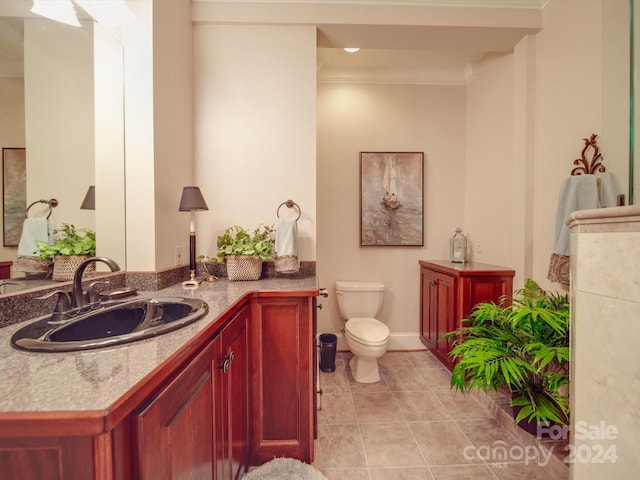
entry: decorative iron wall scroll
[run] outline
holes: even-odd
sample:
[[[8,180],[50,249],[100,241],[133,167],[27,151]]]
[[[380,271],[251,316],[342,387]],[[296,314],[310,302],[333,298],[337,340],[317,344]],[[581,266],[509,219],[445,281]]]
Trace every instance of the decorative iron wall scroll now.
[[[360,232],[361,246],[423,246],[423,174],[424,154],[420,152],[360,152]]]

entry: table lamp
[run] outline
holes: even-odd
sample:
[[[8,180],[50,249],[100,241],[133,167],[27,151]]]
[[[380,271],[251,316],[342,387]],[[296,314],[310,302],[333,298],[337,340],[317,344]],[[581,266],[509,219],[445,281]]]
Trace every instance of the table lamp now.
[[[198,186],[184,186],[179,207],[179,211],[190,211],[190,217],[190,280],[183,282],[183,286],[197,288],[198,284],[196,277],[196,238],[194,220],[194,212],[208,210],[208,207]]]

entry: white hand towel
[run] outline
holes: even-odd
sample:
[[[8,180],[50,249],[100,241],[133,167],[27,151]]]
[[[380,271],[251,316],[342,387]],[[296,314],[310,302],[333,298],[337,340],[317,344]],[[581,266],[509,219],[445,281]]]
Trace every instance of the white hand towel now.
[[[297,221],[292,218],[279,218],[276,223],[276,240],[275,245],[276,253],[274,260],[275,271],[282,273],[293,273],[299,271],[299,266],[297,242]]]
[[[38,252],[37,241],[43,241],[51,244],[52,236],[52,225],[49,219],[44,217],[25,218],[18,248],[18,256],[35,256]]]

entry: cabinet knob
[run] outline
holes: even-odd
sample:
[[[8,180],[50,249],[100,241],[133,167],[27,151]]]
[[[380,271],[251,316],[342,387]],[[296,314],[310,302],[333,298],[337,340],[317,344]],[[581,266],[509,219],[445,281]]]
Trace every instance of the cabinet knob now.
[[[317,304],[316,307],[317,309],[321,310],[323,307],[323,305],[321,304]]]
[[[222,366],[222,369],[224,374],[228,373],[230,366],[230,361],[226,359]]]
[[[229,363],[232,363],[235,359],[235,354],[232,350],[229,354],[224,357],[224,359],[229,361]]]
[[[429,283],[431,287],[432,286],[433,287],[437,285],[437,282],[435,280],[431,280]]]

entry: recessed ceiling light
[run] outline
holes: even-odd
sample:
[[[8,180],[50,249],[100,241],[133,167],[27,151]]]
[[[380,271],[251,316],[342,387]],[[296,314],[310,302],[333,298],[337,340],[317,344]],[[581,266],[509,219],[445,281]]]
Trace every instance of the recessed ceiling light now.
[[[354,53],[359,51],[361,49],[357,47],[345,47],[344,50],[345,51],[349,53]]]

